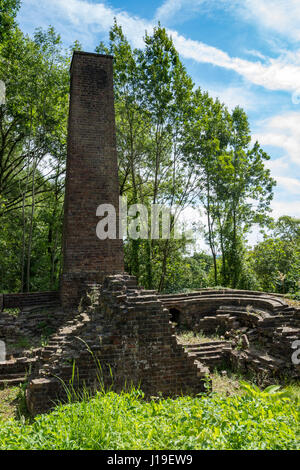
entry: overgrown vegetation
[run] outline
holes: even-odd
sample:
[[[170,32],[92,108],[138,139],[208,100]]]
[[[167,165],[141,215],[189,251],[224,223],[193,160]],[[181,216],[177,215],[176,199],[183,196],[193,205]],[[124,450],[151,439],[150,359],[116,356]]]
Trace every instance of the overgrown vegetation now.
[[[101,393],[91,399],[72,404],[59,406],[51,414],[39,416],[30,424],[13,420],[0,421],[0,449],[63,449],[67,450],[84,449],[136,449],[180,449],[184,450],[199,449],[297,449],[299,445],[299,405],[289,398],[277,398],[265,392],[254,397],[248,394],[225,397],[219,394],[195,398],[185,397],[174,399],[154,399],[149,402],[144,401],[141,391],[133,390],[129,393],[117,394],[113,392]]]
[[[181,344],[189,344],[206,343],[212,341],[220,341],[218,340],[223,339],[225,338],[217,334],[217,332],[214,334],[209,335],[202,332],[197,333],[190,330],[180,330],[182,331],[177,331],[176,338],[178,343]]]

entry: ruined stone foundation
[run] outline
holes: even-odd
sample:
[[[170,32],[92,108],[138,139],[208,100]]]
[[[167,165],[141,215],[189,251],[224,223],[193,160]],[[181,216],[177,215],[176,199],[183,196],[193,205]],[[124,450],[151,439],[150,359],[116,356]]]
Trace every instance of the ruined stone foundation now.
[[[108,276],[102,286],[92,285],[88,295],[91,304],[62,327],[51,339],[49,345],[42,350],[41,359],[27,390],[27,402],[30,412],[34,415],[47,411],[53,407],[57,399],[66,400],[65,385],[70,386],[71,382],[74,389],[79,390],[85,387],[93,392],[103,385],[105,389],[111,388],[117,392],[134,386],[140,387],[146,396],[176,396],[182,394],[197,394],[205,391],[205,381],[208,370],[195,359],[195,355],[186,352],[176,341],[168,310],[163,305],[154,291],[148,291],[138,288],[134,277],[125,274]]]

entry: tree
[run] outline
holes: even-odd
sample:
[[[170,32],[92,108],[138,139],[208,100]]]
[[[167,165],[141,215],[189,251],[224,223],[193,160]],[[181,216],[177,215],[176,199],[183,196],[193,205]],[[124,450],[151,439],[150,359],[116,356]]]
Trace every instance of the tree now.
[[[244,111],[238,107],[229,115],[228,110],[218,100],[214,101],[206,94],[202,94],[200,89],[195,92],[194,110],[192,118],[187,124],[187,133],[190,137],[184,147],[185,154],[188,162],[195,165],[198,173],[200,193],[199,198],[203,205],[207,216],[207,240],[210,247],[214,263],[214,282],[235,288],[240,283],[245,245],[244,240],[250,228],[254,223],[265,224],[269,221],[268,215],[270,202],[272,198],[272,190],[275,182],[270,176],[270,171],[264,167],[264,161],[269,159],[268,155],[263,151],[257,142],[250,148],[251,136],[247,117]],[[219,255],[221,255],[221,264],[216,262]]]
[[[0,49],[2,43],[7,37],[16,25],[15,20],[16,15],[20,7],[20,0],[0,0]]]
[[[32,193],[32,189],[28,183],[28,179],[32,179],[38,167],[41,168],[45,157],[50,154],[55,158],[65,158],[65,154],[61,153],[66,141],[66,122],[68,99],[68,81],[67,58],[60,54],[60,38],[55,33],[51,27],[46,33],[37,32],[33,41],[24,37],[17,28],[11,38],[2,46],[0,77],[6,84],[6,102],[0,110],[0,195],[2,202],[1,214],[22,207],[24,194],[26,199]],[[35,181],[35,193],[40,195],[43,182],[39,176]]]
[[[285,293],[290,292],[295,293],[299,290],[300,272],[300,239],[299,234],[300,220],[287,216],[281,216],[274,225],[273,232],[269,237],[266,236],[264,240],[256,245],[253,251],[252,256],[254,263],[254,269],[263,289],[269,291]]]
[[[149,113],[141,104],[141,78],[137,60],[138,50],[133,51],[122,30],[115,20],[109,34],[109,43],[108,47],[102,43],[96,48],[96,52],[114,55],[114,79],[116,122],[120,186],[120,194],[127,196],[129,205],[136,204],[143,199],[144,192],[143,187],[147,185],[148,174],[147,161],[147,153],[149,145],[149,139],[151,124]],[[137,239],[129,242],[126,259],[128,271],[139,279],[140,273],[139,251],[141,242]]]
[[[4,225],[5,218],[18,214],[16,219],[22,228],[22,246],[20,256],[20,269],[21,289],[31,290],[31,264],[35,224],[36,209],[51,198],[51,183],[53,179],[63,188],[64,163],[66,152],[66,129],[68,98],[68,70],[69,58],[62,52],[60,38],[51,27],[45,32],[37,30],[33,39],[24,36],[16,25],[1,43],[0,70],[0,79],[6,83],[6,102],[0,108],[0,219]]]
[[[257,141],[252,148],[249,148],[251,138],[247,115],[241,108],[237,107],[232,114],[232,130],[230,146],[231,160],[231,164],[229,168],[229,189],[230,197],[229,212],[227,216],[228,227],[226,240],[227,244],[228,273],[230,285],[235,288],[238,285],[244,251],[243,241],[251,226],[255,223],[263,225],[269,222],[268,214],[270,211],[270,205],[273,195],[273,186],[277,183],[270,177],[270,170],[265,168],[264,163],[270,158],[261,148]]]
[[[285,240],[296,244],[300,244],[300,219],[289,216],[281,216],[277,221],[274,226],[274,233],[275,237],[279,237],[281,240]]]
[[[214,269],[214,280],[216,285],[218,282],[217,257],[220,249],[220,239],[222,245],[222,236],[218,237],[217,227],[218,219],[220,228],[220,205],[222,201],[219,197],[221,190],[221,182],[224,181],[224,166],[226,162],[223,158],[229,143],[230,135],[230,118],[227,109],[218,100],[214,101],[207,93],[203,93],[201,89],[197,89],[193,96],[192,111],[185,124],[185,132],[186,138],[182,145],[184,155],[187,163],[193,170],[197,176],[199,193],[198,197],[205,210],[207,221],[206,239],[212,254]]]
[[[114,55],[114,74],[118,156],[121,194],[128,196],[128,204],[142,203],[148,207],[152,204],[166,204],[170,206],[179,205],[183,208],[192,195],[194,185],[192,172],[183,165],[179,143],[183,135],[182,127],[190,101],[193,84],[180,61],[171,39],[163,27],[154,28],[153,35],[145,34],[145,49],[132,49],[116,21],[110,32],[110,41],[108,47],[101,43],[95,51]],[[181,250],[181,244],[172,243],[168,240],[160,241],[150,239],[151,226],[148,240],[126,240],[126,270],[140,278],[145,286],[151,289],[154,285],[163,290],[172,251]],[[154,255],[161,261],[155,264]],[[142,260],[145,265],[145,269],[141,267]],[[157,271],[153,273],[154,264]]]
[[[164,205],[177,211],[171,218],[170,233],[174,233],[176,217],[189,205],[202,204],[208,221],[205,236],[212,255],[205,265],[204,258],[189,257],[187,249],[190,242],[186,236],[181,239],[152,239],[150,226],[147,239],[125,239],[125,268],[144,286],[162,291],[178,288],[185,282],[187,286],[206,285],[208,277],[207,266],[213,264],[214,282],[232,286],[244,285],[251,263],[244,264],[245,238],[253,223],[265,224],[269,221],[268,212],[274,183],[263,163],[268,157],[257,143],[251,148],[249,126],[246,114],[238,107],[231,114],[224,105],[195,87],[181,62],[171,38],[160,24],[144,37],[144,48],[134,50],[127,40],[116,20],[111,29],[107,46],[101,42],[95,51],[114,55],[114,77],[120,192],[127,197],[129,205],[143,203],[149,210],[152,205]],[[75,40],[68,53],[63,51],[59,37],[51,27],[47,31],[37,30],[33,38],[24,36],[14,21],[19,2],[7,0],[0,3],[6,6],[5,15],[1,9],[0,79],[6,82],[7,102],[0,106],[0,260],[9,259],[0,263],[1,289],[26,290],[57,287],[60,269],[66,140],[70,52],[81,49],[81,45]],[[294,238],[295,224],[285,218],[277,228],[284,243],[287,237]]]

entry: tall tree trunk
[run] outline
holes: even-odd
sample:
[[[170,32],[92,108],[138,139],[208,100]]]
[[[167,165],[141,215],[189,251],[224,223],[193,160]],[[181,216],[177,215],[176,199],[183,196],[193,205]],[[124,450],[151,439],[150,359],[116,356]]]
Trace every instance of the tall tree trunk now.
[[[163,248],[163,253],[162,270],[159,284],[158,289],[159,292],[163,292],[161,291],[163,290],[165,281],[167,269],[167,262],[169,254],[170,242],[169,238],[167,241],[166,239],[164,250]]]
[[[35,177],[37,165],[37,158],[35,155],[33,163],[32,185],[32,201],[30,218],[30,222],[28,240],[27,264],[27,271],[26,286],[27,292],[30,292],[30,278],[31,262],[32,242],[33,228],[33,224],[35,209]]]
[[[208,230],[209,244],[211,251],[213,259],[214,271],[214,276],[215,286],[218,283],[217,268],[216,256],[215,245],[213,241],[213,234],[211,218],[210,188],[209,175],[207,170],[206,169],[207,178],[206,178],[207,200],[206,208],[208,224]]]
[[[21,292],[24,292],[25,288],[25,275],[26,241],[26,227],[27,223],[25,213],[25,203],[28,186],[29,182],[30,164],[30,145],[32,130],[32,109],[31,107],[30,120],[30,130],[28,140],[28,147],[27,166],[26,177],[25,190],[23,191],[22,206],[23,233],[22,234],[22,245],[21,268]]]

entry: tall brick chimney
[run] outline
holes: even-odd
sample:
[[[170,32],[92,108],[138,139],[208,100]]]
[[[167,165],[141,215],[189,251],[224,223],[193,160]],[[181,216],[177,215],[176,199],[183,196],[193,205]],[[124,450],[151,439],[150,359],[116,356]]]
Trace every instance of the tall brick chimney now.
[[[119,190],[116,145],[113,82],[113,61],[111,56],[80,52],[74,52],[70,71],[71,77],[67,159],[65,205],[64,214],[63,271],[61,282],[61,299],[63,307],[68,308],[78,305],[81,296],[87,283],[96,282],[101,282],[105,275],[124,272],[122,239],[112,239],[100,240],[96,234],[96,226],[100,219],[96,215],[97,207],[101,204],[111,204],[116,208],[118,226]]]

